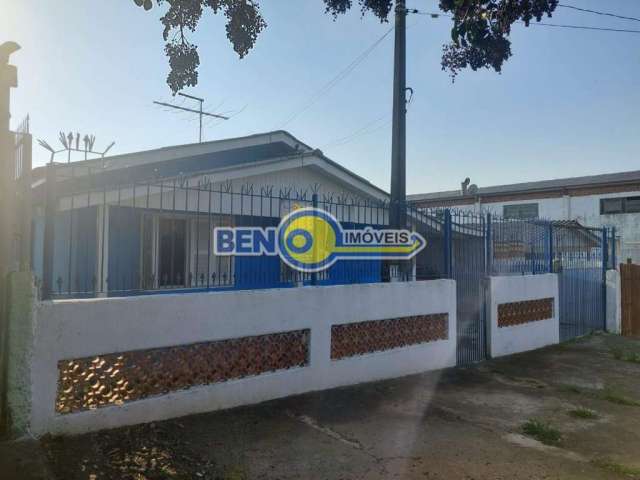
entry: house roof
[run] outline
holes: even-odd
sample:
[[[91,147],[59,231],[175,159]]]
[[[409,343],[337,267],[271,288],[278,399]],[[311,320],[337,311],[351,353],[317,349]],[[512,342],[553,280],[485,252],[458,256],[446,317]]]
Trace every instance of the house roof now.
[[[473,194],[469,194],[463,196],[461,190],[455,190],[409,195],[408,200],[413,202],[422,201],[452,200],[473,197],[484,197],[497,195],[535,193],[541,192],[558,191],[575,188],[601,186],[608,185],[620,185],[640,182],[640,170],[587,176],[574,177],[503,185],[485,187],[481,187]]]
[[[57,164],[57,175],[58,181],[73,189],[72,183],[85,184],[88,176],[92,174],[94,187],[98,178],[100,184],[116,185],[152,179],[167,178],[237,168],[269,164],[288,161],[296,166],[302,166],[313,164],[333,176],[340,177],[342,181],[371,192],[378,197],[388,197],[387,193],[367,180],[325,156],[320,150],[313,149],[286,131],[278,130],[269,132],[202,143],[167,147],[97,159],[61,164]],[[42,185],[45,180],[45,167],[40,167],[33,170],[34,187]]]

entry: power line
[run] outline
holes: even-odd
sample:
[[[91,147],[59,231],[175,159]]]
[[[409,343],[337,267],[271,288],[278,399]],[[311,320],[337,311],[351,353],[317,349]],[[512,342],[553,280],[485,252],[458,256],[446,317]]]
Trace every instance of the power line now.
[[[333,149],[340,148],[353,142],[357,140],[361,137],[367,136],[382,130],[392,124],[392,120],[390,117],[388,120],[376,127],[363,132],[339,143],[333,143],[320,149],[327,148],[331,148]]]
[[[529,26],[538,26],[551,27],[573,29],[593,30],[600,31],[604,31],[622,33],[633,33],[640,34],[640,30],[626,29],[618,29],[606,27],[584,26],[575,25],[567,24],[556,24],[540,22],[532,22]]]
[[[437,12],[427,12],[421,11],[417,9],[408,9],[408,13],[419,15],[429,16],[432,18],[447,17],[452,19],[453,15]]]
[[[609,12],[605,12],[588,9],[565,4],[558,4],[558,8],[559,7],[570,9],[587,13],[590,13],[603,16],[607,16],[620,19],[627,20],[636,21],[640,22],[640,18],[623,16],[622,15],[614,14]]]
[[[379,130],[383,127],[387,126],[391,121],[387,121],[380,125],[374,126],[381,121],[387,119],[391,116],[391,113],[387,113],[368,122],[364,125],[346,136],[341,137],[321,146],[320,149],[336,147],[349,143],[358,137],[372,133]]]
[[[320,147],[321,149],[328,148],[333,148],[340,147],[353,141],[362,136],[368,135],[378,131],[390,124],[393,120],[389,119],[392,115],[391,112],[380,116],[368,122],[348,135],[336,139]],[[412,104],[414,95],[413,93],[413,89],[411,89],[411,94],[406,104],[406,112],[408,112]],[[386,121],[376,126],[375,125],[384,120]]]
[[[429,16],[433,18],[445,17],[452,18],[453,18],[453,15],[445,13],[437,12],[429,12],[423,11],[416,9],[408,9],[408,13],[419,15]]]
[[[293,113],[281,124],[279,128],[283,128],[293,121],[293,120],[313,106],[318,100],[332,89],[336,85],[350,74],[361,63],[370,55],[373,51],[394,29],[394,26],[388,30],[369,47],[357,57],[346,67],[316,92],[307,103],[306,103],[298,110]]]
[[[634,33],[639,34],[640,30],[628,29],[620,29],[607,27],[587,26],[568,24],[560,24],[541,22],[530,22],[528,26],[537,26],[561,28],[590,30],[623,33]],[[453,18],[453,15],[436,12],[425,12],[414,9],[410,9],[409,12],[414,14],[430,16],[432,18],[446,17]],[[525,24],[525,22],[521,22],[519,23]]]

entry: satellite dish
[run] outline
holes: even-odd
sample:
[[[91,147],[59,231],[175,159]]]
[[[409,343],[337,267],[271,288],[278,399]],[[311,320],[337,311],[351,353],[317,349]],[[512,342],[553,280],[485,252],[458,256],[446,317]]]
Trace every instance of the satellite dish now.
[[[466,195],[468,192],[468,187],[470,182],[470,178],[468,177],[462,182],[461,183],[461,187],[462,195]]]

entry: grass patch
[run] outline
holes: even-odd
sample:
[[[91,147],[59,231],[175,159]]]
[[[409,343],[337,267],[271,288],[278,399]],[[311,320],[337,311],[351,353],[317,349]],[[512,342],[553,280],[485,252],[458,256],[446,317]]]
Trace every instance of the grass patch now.
[[[247,480],[248,476],[245,470],[238,466],[232,466],[225,469],[222,476],[222,480]]]
[[[603,391],[599,392],[591,390],[585,390],[573,385],[565,384],[560,386],[560,390],[575,394],[582,394],[592,398],[597,398],[605,400],[615,404],[627,406],[640,407],[640,401],[629,397],[618,391],[610,387],[605,388]],[[588,417],[579,417],[583,419]],[[572,414],[573,416],[577,415]]]
[[[569,415],[575,418],[582,419],[594,419],[598,416],[595,411],[583,407],[579,407],[568,412]]]
[[[617,474],[626,476],[636,478],[640,477],[640,468],[626,466],[607,458],[602,458],[591,461],[591,463],[596,466],[600,468]]]
[[[611,351],[613,357],[618,360],[634,363],[640,364],[640,352],[624,350],[621,348],[612,348]]]
[[[602,391],[602,398],[612,403],[621,405],[628,406],[640,407],[640,401],[630,398],[619,392],[609,388]]]
[[[522,433],[535,439],[546,445],[551,445],[556,446],[560,444],[561,436],[560,431],[548,424],[536,419],[529,419],[522,427]]]
[[[618,360],[621,360],[624,354],[624,351],[620,348],[616,348],[611,348],[610,351],[613,357]]]
[[[580,394],[583,393],[580,387],[574,385],[568,384],[564,384],[560,386],[560,390],[567,392],[576,394]]]

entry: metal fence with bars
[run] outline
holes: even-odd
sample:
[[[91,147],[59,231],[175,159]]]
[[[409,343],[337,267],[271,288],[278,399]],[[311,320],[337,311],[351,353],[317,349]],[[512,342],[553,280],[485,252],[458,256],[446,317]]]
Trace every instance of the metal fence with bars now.
[[[604,330],[606,326],[606,269],[615,268],[616,262],[615,239],[615,229],[584,227],[573,222],[561,222],[553,227],[553,247],[554,270],[558,275],[559,289],[560,339],[566,340],[598,330]]]
[[[391,218],[400,211],[405,228],[421,233],[428,243],[425,249],[401,268],[401,280],[456,279],[458,364],[467,364],[486,358],[486,328],[483,280],[486,276],[559,273],[562,338],[568,338],[604,327],[606,284],[606,269],[615,266],[615,230],[585,227],[576,222],[501,218],[488,214],[452,209],[425,209],[406,204],[392,206],[387,202],[323,193],[317,184],[307,190],[242,185],[238,190],[231,182],[217,184],[202,176],[196,183],[188,178],[131,183],[99,183],[100,176],[84,172],[80,177],[58,178],[49,175],[38,197],[32,237],[33,265],[44,298],[79,298],[219,290],[299,287],[303,286],[385,282],[392,280],[388,261],[372,260],[342,260],[320,273],[301,273],[284,264],[278,256],[217,256],[212,246],[215,226],[276,227],[284,216],[298,208],[315,207],[333,214],[344,229],[389,227]]]
[[[46,194],[39,195],[46,208],[36,208],[33,232],[33,269],[39,279],[45,297],[58,298],[159,293],[178,290],[274,288],[315,284],[319,285],[389,281],[388,265],[377,260],[340,261],[326,271],[314,274],[296,272],[273,256],[243,257],[216,256],[212,248],[214,228],[220,226],[277,226],[282,217],[294,209],[313,206],[329,212],[339,220],[343,228],[387,228],[392,212],[388,202],[365,200],[341,195],[319,194],[317,186],[304,190],[243,185],[237,190],[231,183],[217,184],[202,178],[192,186],[188,178],[127,184],[99,184],[94,175],[61,179],[48,176]],[[601,239],[609,233],[579,226],[540,220],[509,220],[477,213],[448,209],[424,209],[402,204],[406,228],[419,232],[427,239],[427,246],[404,272],[411,279],[455,278],[473,290],[482,276],[494,274],[534,274],[554,271],[554,263],[578,258],[595,260],[596,252],[602,249]]]

